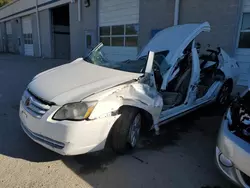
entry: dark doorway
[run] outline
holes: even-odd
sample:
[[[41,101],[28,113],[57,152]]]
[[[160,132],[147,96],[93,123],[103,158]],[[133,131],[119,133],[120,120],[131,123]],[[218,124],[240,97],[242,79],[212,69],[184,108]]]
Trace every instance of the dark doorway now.
[[[61,6],[51,9],[52,15],[52,28],[54,53],[54,57],[60,59],[70,59],[70,29],[69,10],[69,4],[68,4]]]

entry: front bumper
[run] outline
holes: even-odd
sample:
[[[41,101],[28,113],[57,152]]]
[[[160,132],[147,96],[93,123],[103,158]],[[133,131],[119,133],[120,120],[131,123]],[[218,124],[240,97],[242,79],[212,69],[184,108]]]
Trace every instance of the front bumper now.
[[[58,153],[62,155],[76,155],[102,150],[105,146],[106,140],[110,131],[112,126],[119,117],[119,115],[102,118],[93,120],[85,121],[56,121],[52,119],[53,115],[57,111],[59,107],[53,106],[40,119],[34,117],[26,111],[21,101],[20,106],[19,114],[21,122],[21,125],[25,133],[33,140],[46,148]]]
[[[216,150],[216,161],[217,165],[221,172],[225,175],[232,181],[236,184],[243,187],[248,188],[250,188],[250,148],[249,143],[246,142],[240,138],[230,132],[228,128],[228,121],[225,119],[223,119],[221,127],[219,134]],[[231,161],[232,165],[231,167],[227,167],[221,162],[220,157],[222,153],[227,159]]]

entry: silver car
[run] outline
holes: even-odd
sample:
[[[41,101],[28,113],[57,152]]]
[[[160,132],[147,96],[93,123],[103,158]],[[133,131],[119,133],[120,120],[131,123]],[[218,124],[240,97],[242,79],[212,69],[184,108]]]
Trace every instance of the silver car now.
[[[250,187],[250,89],[248,89],[240,96],[235,99],[230,106],[224,116],[219,134],[216,150],[216,161],[219,168],[228,178],[238,185],[246,188]]]

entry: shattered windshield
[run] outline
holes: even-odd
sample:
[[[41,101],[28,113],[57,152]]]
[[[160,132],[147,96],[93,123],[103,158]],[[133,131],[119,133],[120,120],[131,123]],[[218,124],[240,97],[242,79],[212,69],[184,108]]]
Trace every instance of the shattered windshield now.
[[[89,63],[91,63],[96,65],[105,67],[133,73],[144,73],[146,67],[147,61],[147,56],[141,57],[140,59],[136,60],[116,61],[108,60],[104,53],[103,52],[104,45],[101,43],[90,52],[90,54],[84,59]],[[169,52],[170,51],[166,51],[164,52],[155,54],[154,63],[154,69],[159,69],[162,74],[163,75],[170,67],[170,65],[169,65],[164,61],[166,56]]]

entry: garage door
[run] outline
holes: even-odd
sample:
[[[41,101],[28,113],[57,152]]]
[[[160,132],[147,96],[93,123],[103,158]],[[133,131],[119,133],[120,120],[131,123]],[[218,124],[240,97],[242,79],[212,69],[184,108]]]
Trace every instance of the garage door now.
[[[23,17],[22,20],[22,27],[24,42],[24,54],[28,56],[34,56],[34,50],[33,41],[32,28],[32,24],[31,17],[29,16],[27,17]]]
[[[138,42],[139,20],[139,0],[100,0],[99,13],[99,37],[100,35],[99,41],[104,43],[104,53],[108,59],[112,60],[119,61],[130,59],[135,59],[137,55],[138,50],[137,46]]]
[[[6,28],[7,42],[7,51],[13,53],[14,51],[13,41],[12,28],[11,21],[7,22],[6,22],[5,26],[6,24]]]
[[[236,52],[236,58],[239,62],[241,69],[241,74],[240,79],[238,83],[240,85],[247,85],[248,81],[248,76],[250,69],[249,70],[250,66],[250,0],[243,0],[243,4],[242,15],[241,17],[239,37]]]

